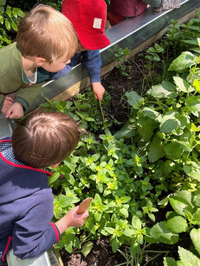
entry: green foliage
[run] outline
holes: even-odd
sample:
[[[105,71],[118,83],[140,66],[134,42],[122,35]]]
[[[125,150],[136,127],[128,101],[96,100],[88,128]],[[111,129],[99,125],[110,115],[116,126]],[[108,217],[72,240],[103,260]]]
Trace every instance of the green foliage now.
[[[17,30],[17,25],[19,21],[25,14],[21,9],[14,7],[13,8],[10,6],[9,5],[5,6],[6,1],[3,1],[0,5],[0,22],[1,26],[0,31],[0,48],[6,45],[11,44],[11,39],[9,35],[12,32],[16,32]]]
[[[142,266],[140,265],[146,266],[150,262],[163,253],[165,253],[168,251],[160,251],[150,250],[146,249],[148,248],[150,244],[144,243],[143,247],[138,249],[137,253],[134,255],[133,256],[130,252],[130,248],[126,247],[125,250],[125,252],[120,250],[118,250],[124,257],[125,258],[125,262],[118,264],[115,266],[120,266],[124,265],[131,266]],[[143,263],[144,261],[145,258],[146,263]],[[151,255],[146,255],[150,253]],[[153,254],[157,253],[156,254],[156,255]]]
[[[98,141],[91,135],[79,143],[79,147],[75,150],[71,156],[55,169],[52,169],[53,176],[49,179],[50,185],[57,189],[61,189],[62,197],[55,196],[55,219],[59,219],[64,214],[77,202],[89,196],[95,198],[89,208],[90,215],[83,228],[85,233],[89,239],[97,239],[100,234],[107,236],[111,236],[111,244],[114,253],[124,243],[129,243],[132,253],[136,253],[136,251],[143,242],[143,237],[147,234],[142,221],[147,215],[150,219],[155,220],[154,213],[158,211],[155,205],[156,196],[152,192],[153,186],[149,177],[139,178],[143,173],[142,165],[145,165],[146,157],[139,156],[134,146],[129,146],[123,140],[118,140],[112,135],[108,129],[105,129],[105,133],[100,135]],[[72,252],[73,248],[81,248],[81,243],[76,239],[81,230],[72,228],[66,231],[58,244],[58,248],[65,247],[68,252]],[[76,113],[76,107],[73,111],[72,103],[67,102],[65,103],[56,103],[57,109],[66,113],[71,114],[77,121],[81,120],[86,127],[90,124],[90,121],[85,121],[80,109],[81,104],[79,101],[79,109]],[[71,243],[66,246],[65,242],[69,235]],[[53,102],[50,100],[51,109],[55,107]],[[138,219],[138,229],[136,222]],[[67,206],[65,201],[68,201]]]
[[[93,91],[89,88],[86,94],[77,94],[74,98],[73,106],[72,107],[72,102],[63,102],[61,101],[57,102],[49,101],[47,98],[47,104],[42,104],[41,107],[49,107],[58,111],[64,112],[70,115],[74,116],[74,119],[77,120],[81,119],[83,126],[86,127],[89,122],[90,126],[90,132],[96,133],[97,132],[101,133],[100,132],[114,124],[118,124],[118,122],[113,120],[109,113],[110,108],[111,96],[106,92],[105,91],[103,99],[101,103],[98,101],[94,100],[94,95]]]
[[[183,51],[175,58],[166,64],[164,70],[169,73],[161,83],[154,84],[150,87],[144,97],[133,91],[126,93],[127,102],[130,111],[129,120],[119,131],[113,134],[109,128],[113,123],[107,115],[109,109],[110,97],[106,93],[102,108],[106,122],[104,121],[98,101],[94,101],[93,93],[89,90],[83,95],[79,94],[73,102],[56,102],[50,101],[42,106],[61,111],[73,116],[76,121],[80,121],[89,132],[89,136],[82,140],[73,154],[55,169],[52,169],[53,176],[48,180],[55,193],[55,221],[86,197],[93,197],[94,199],[89,208],[90,215],[82,228],[69,228],[62,236],[56,247],[64,248],[69,252],[79,249],[86,256],[92,247],[92,241],[100,237],[100,235],[109,236],[113,252],[121,251],[126,261],[120,265],[142,265],[144,261],[144,254],[150,260],[155,257],[151,255],[156,251],[146,249],[153,243],[163,243],[167,245],[178,245],[179,262],[175,258],[165,257],[164,266],[187,265],[198,265],[200,250],[199,236],[200,214],[199,184],[200,178],[199,156],[200,144],[200,103],[200,74],[200,40],[197,38],[191,49]],[[149,51],[147,61],[160,63],[163,59],[163,46],[154,45]],[[169,33],[171,43],[178,42],[174,34],[180,29],[174,22],[173,31]],[[166,220],[158,222],[157,217],[160,210],[164,211],[167,205]],[[155,59],[156,52],[160,54],[160,60]],[[198,20],[195,21],[190,28],[189,24],[186,31],[190,30]],[[191,245],[189,247],[184,245],[184,240]],[[181,42],[187,45],[190,40],[184,42],[182,37]],[[162,253],[158,252],[156,256]]]
[[[118,132],[114,136],[118,138],[127,138],[127,127],[132,132],[134,128],[134,141],[139,149],[142,145],[149,162],[156,174],[161,177],[166,177],[171,175],[171,179],[168,183],[173,187],[196,189],[200,186],[195,180],[200,181],[199,162],[198,156],[199,148],[199,112],[200,114],[199,103],[200,79],[198,75],[199,71],[198,65],[200,61],[198,54],[190,52],[183,52],[180,56],[173,61],[169,67],[169,71],[173,71],[174,75],[173,79],[173,83],[164,81],[160,84],[155,86],[148,90],[146,98],[141,97],[135,92],[129,92],[126,94],[128,103],[133,107],[132,112],[129,119],[128,126],[126,125]],[[172,166],[166,171],[167,164]]]
[[[115,67],[118,68],[119,68],[122,75],[125,76],[129,76],[129,72],[128,74],[127,71],[128,69],[130,72],[130,68],[126,66],[126,64],[125,63],[129,61],[125,58],[130,54],[130,50],[127,48],[124,49],[120,48],[119,49],[117,53],[115,53],[116,60],[119,61],[119,65]]]
[[[190,251],[183,247],[179,247],[178,251],[180,259],[177,263],[183,263],[180,265],[199,265],[200,261],[200,241],[199,237],[200,233],[200,203],[199,198],[200,200],[199,192],[191,192],[184,190],[186,191],[182,191],[176,192],[172,197],[171,195],[168,199],[174,211],[166,214],[167,221],[162,223],[164,228],[170,232],[178,237],[180,233],[187,232],[191,242]],[[160,224],[156,224],[151,230],[150,233],[157,238],[159,242],[163,242],[165,232],[159,232],[153,229]],[[169,257],[164,259],[164,265],[168,266],[179,265],[175,264],[175,260]],[[196,250],[197,254],[194,254],[193,250]]]

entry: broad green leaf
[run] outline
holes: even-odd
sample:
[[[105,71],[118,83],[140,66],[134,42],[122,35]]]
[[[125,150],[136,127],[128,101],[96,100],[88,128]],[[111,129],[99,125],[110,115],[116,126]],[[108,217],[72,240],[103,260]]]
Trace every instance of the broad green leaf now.
[[[173,61],[170,66],[168,70],[171,71],[175,71],[179,73],[183,73],[183,72],[194,64],[194,59],[195,59],[193,54],[191,52],[187,51],[186,52],[182,52],[182,54],[174,60]]]
[[[76,200],[74,197],[67,196],[60,194],[59,194],[57,198],[57,199],[59,202],[59,203],[62,208],[66,208],[67,207],[77,201]]]
[[[199,94],[200,92],[200,80],[196,79],[193,81],[193,85],[195,89]]]
[[[119,241],[117,239],[113,239],[111,242],[112,249],[113,253],[116,253],[119,247]]]
[[[15,22],[12,22],[11,25],[13,29],[13,30],[17,31],[17,26]]]
[[[181,199],[181,200],[186,202],[188,205],[192,206],[192,195],[190,191],[186,190],[179,190],[181,191],[177,191],[174,195],[175,197]],[[172,195],[171,197],[173,197]]]
[[[155,162],[161,158],[165,156],[165,152],[163,150],[163,142],[160,138],[156,136],[150,144],[149,146],[149,150],[148,157],[150,162]]]
[[[161,242],[167,244],[174,244],[178,242],[179,236],[177,234],[173,234],[171,231],[166,229],[165,226],[165,222],[161,222],[156,224],[151,228],[150,232],[151,236],[159,242]]]
[[[199,167],[196,168],[189,165],[184,165],[183,168],[184,172],[189,176],[193,178],[198,181],[200,181],[200,171]]]
[[[200,207],[200,194],[196,194],[198,195],[195,195],[193,199],[195,206]]]
[[[132,91],[130,92],[129,92],[125,94],[127,98],[127,101],[130,105],[131,106],[135,109],[139,109],[139,108],[144,102],[144,98],[140,96],[137,92],[133,91]]]
[[[123,234],[128,237],[130,237],[130,238],[136,234],[136,230],[131,229],[127,229],[125,230],[124,230]]]
[[[93,242],[90,241],[86,243],[82,246],[81,252],[86,258],[87,256],[90,252],[93,246]]]
[[[164,266],[177,266],[177,263],[174,258],[168,257],[164,257]]]
[[[72,244],[72,242],[65,242],[65,246],[64,244],[66,250],[68,253],[72,253],[73,249]]]
[[[164,115],[161,121],[160,128],[161,132],[166,133],[170,133],[174,131],[180,126],[180,122],[179,120],[175,118],[175,113],[170,113],[165,115]]]
[[[55,172],[50,178],[49,176],[49,183],[51,184],[55,182],[60,176],[60,173],[59,172]]]
[[[111,227],[105,227],[104,230],[108,232],[108,233],[112,235],[115,231],[115,229]]]
[[[187,105],[187,107],[190,111],[196,113],[194,112],[200,113],[200,101],[194,101],[191,103],[186,103]],[[198,116],[198,115],[199,114],[195,115]]]
[[[167,220],[166,224],[166,228],[170,230],[171,232],[176,234],[177,233],[187,232],[188,228],[188,225],[186,219],[182,218],[184,217],[178,216],[176,216],[172,218],[168,220]]]
[[[128,218],[129,214],[127,209],[126,208],[122,208],[119,210],[123,217]]]
[[[154,132],[154,130],[157,126],[157,123],[155,121],[148,117],[140,117],[137,121],[137,127],[140,135],[142,139],[146,142],[148,142],[151,138]]]
[[[183,79],[179,77],[174,76],[173,78],[175,83],[178,88],[178,90],[186,93],[193,92],[194,90],[194,88],[187,82]]]
[[[6,11],[7,14],[10,18],[12,16],[11,9],[11,7],[9,6],[7,6]]]
[[[73,185],[75,184],[75,180],[72,174],[68,174],[66,179],[67,179],[70,184]]]
[[[156,121],[157,121],[161,122],[160,121],[162,117],[160,113],[156,111],[154,110],[156,109],[145,107],[143,110],[144,114],[150,118]]]
[[[197,53],[200,53],[200,48],[193,48],[189,50],[193,51]]]
[[[95,194],[95,195],[94,199],[95,203],[102,204],[102,200],[100,196],[98,195],[100,194]]]
[[[11,27],[11,25],[9,21],[9,20],[6,19],[5,21],[5,25],[7,30],[10,31]]]
[[[183,216],[185,216],[185,211],[187,210],[192,213],[192,207],[186,202],[182,199],[174,197],[172,197],[174,198],[170,197],[170,203],[175,211],[179,214]]]
[[[132,224],[133,228],[137,229],[141,229],[142,225],[142,224],[140,220],[137,216],[133,216],[132,219]]]
[[[122,203],[129,203],[127,202],[131,201],[132,198],[128,196],[123,196],[125,197],[121,197],[120,199]]]
[[[200,259],[191,252],[190,251],[185,249],[181,247],[178,247],[178,251],[181,261],[183,265],[184,266],[196,266],[200,265]]]
[[[188,26],[188,29],[192,29],[190,30],[195,31],[199,32],[199,28],[200,27],[196,26],[192,25],[194,26]],[[195,45],[198,45],[198,43],[195,39],[193,44]]]
[[[64,160],[64,164],[73,172],[75,172],[77,162],[79,161],[79,157],[75,156],[71,157],[70,157]]]
[[[169,159],[173,159],[172,160],[181,158],[182,155],[185,149],[184,145],[177,142],[172,142],[168,144],[166,144],[163,148],[163,149]]]
[[[147,91],[147,95],[148,94],[152,96],[157,99],[172,99],[176,98],[178,94],[176,88],[174,84],[169,82],[163,81],[162,84],[157,85],[152,87],[151,89]]]
[[[190,233],[190,236],[193,243],[198,253],[200,254],[200,228],[196,229],[197,228],[193,228]]]
[[[128,123],[125,125],[118,131],[114,134],[114,137],[117,139],[126,138],[124,139],[131,138],[135,135],[135,130],[134,132],[135,126],[132,126],[132,125]]]

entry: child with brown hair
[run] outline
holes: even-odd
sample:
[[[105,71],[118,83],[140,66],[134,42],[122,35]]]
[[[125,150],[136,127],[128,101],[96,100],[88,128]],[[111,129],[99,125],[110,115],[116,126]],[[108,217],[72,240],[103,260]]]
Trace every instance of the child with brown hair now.
[[[27,108],[40,92],[42,86],[49,77],[49,72],[53,72],[62,70],[76,52],[78,45],[78,41],[76,33],[70,21],[61,13],[50,6],[39,4],[30,11],[25,17],[20,20],[17,33],[16,42],[1,49],[0,50],[0,77],[1,81],[0,86],[0,111],[5,114],[7,118],[19,118],[23,116]],[[15,93],[14,97],[12,93]]]
[[[86,133],[73,118],[63,113],[57,112],[43,112],[32,114],[23,119],[13,132],[12,139],[7,138],[0,141],[0,218],[0,266],[2,266],[6,260],[6,255],[12,248],[14,255],[21,259],[33,258],[43,253],[59,240],[61,234],[69,227],[78,227],[82,226],[89,214],[87,210],[82,214],[77,214],[78,207],[71,209],[65,216],[55,223],[51,222],[53,215],[53,198],[52,191],[48,185],[48,176],[52,174],[42,168],[50,166],[55,167],[61,162],[69,156],[72,151],[76,148],[81,136]]]
[[[105,0],[62,0],[62,8],[61,12],[71,21],[75,29],[78,36],[79,42],[79,46],[74,56],[69,64],[60,72],[51,74],[49,78],[55,79],[59,78],[67,74],[71,69],[73,67],[79,63],[82,63],[86,69],[90,78],[95,98],[101,101],[104,95],[105,89],[101,83],[101,79],[100,75],[102,62],[99,50],[111,44],[104,32],[105,30],[107,18],[107,6]]]

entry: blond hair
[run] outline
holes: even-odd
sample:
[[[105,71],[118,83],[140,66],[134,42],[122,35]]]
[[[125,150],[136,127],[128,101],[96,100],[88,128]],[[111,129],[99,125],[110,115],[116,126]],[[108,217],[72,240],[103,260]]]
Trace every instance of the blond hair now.
[[[20,20],[18,27],[17,35],[16,39],[18,47],[24,56],[36,56],[44,58],[48,63],[55,62],[56,59],[66,54],[66,60],[71,59],[74,55],[77,49],[78,45],[78,40],[77,35],[71,22],[60,12],[50,6],[42,4],[39,4],[31,10],[27,15]]]
[[[79,124],[70,116],[60,112],[50,112],[42,112],[36,113],[29,115],[23,119],[20,123],[14,130],[12,136],[12,144],[14,153],[17,159],[23,162],[27,165],[36,168],[42,168],[50,166],[61,162],[68,157],[71,153],[76,147],[80,139],[81,135],[88,133],[78,125]]]

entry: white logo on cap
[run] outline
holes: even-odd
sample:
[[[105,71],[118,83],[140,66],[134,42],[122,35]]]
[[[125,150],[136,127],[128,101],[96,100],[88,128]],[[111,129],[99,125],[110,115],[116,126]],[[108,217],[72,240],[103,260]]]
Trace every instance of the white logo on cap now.
[[[100,29],[101,27],[102,19],[100,18],[95,18],[94,17],[93,28]]]

